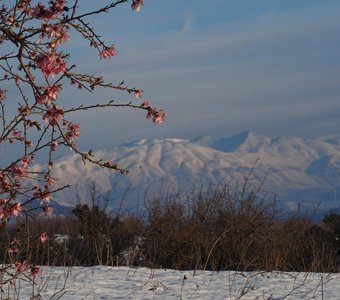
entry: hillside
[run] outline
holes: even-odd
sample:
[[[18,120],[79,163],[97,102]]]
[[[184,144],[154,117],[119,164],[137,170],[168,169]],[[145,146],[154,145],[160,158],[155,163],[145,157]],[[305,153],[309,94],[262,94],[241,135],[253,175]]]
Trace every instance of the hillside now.
[[[241,181],[256,164],[252,176],[261,180],[268,173],[262,192],[268,199],[272,199],[275,193],[278,206],[294,211],[298,207],[312,211],[316,207],[322,210],[327,210],[338,206],[336,194],[340,186],[340,136],[335,135],[311,139],[288,137],[271,138],[248,132],[243,132],[237,135],[226,138],[203,137],[192,140],[167,139],[157,140],[144,140],[123,144],[114,148],[94,152],[95,157],[117,161],[121,167],[126,168],[130,171],[127,176],[104,170],[90,164],[85,164],[75,155],[67,155],[57,160],[54,165],[54,175],[60,179],[60,184],[71,184],[73,189],[61,192],[54,199],[64,206],[72,206],[78,201],[77,194],[84,200],[90,183],[95,181],[99,191],[104,192],[111,190],[112,206],[117,205],[128,187],[124,203],[131,208],[137,208],[143,205],[145,192],[151,193],[159,189],[161,183],[167,187],[186,190],[194,186],[205,186],[232,179]]]

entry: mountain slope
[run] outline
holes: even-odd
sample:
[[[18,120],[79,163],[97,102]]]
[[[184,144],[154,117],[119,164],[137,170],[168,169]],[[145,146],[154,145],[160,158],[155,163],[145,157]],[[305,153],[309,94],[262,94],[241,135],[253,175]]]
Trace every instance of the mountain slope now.
[[[125,176],[99,168],[91,164],[85,164],[75,155],[68,155],[56,161],[54,165],[54,175],[60,179],[60,184],[68,183],[75,187],[71,190],[65,191],[56,196],[56,200],[63,205],[74,205],[77,201],[77,189],[81,199],[86,198],[86,192],[91,182],[95,181],[99,191],[105,192],[113,189],[112,196],[115,203],[119,202],[126,189],[129,188],[126,199],[127,206],[137,208],[143,205],[143,196],[145,191],[155,192],[163,182],[168,186],[185,190],[189,189],[193,186],[207,185],[211,183],[216,183],[231,177],[240,180],[256,165],[252,175],[261,179],[268,173],[263,189],[266,192],[275,193],[280,206],[291,209],[301,206],[311,209],[322,201],[322,209],[329,209],[338,204],[334,202],[336,190],[340,185],[340,139],[336,136],[323,137],[316,139],[291,138],[287,137],[273,138],[266,137],[249,132],[243,132],[232,137],[226,138],[203,137],[191,141],[175,139],[151,140],[143,140],[122,145],[109,150],[103,150],[93,153],[97,157],[105,160],[112,159],[118,162],[121,167],[129,169],[129,175]]]

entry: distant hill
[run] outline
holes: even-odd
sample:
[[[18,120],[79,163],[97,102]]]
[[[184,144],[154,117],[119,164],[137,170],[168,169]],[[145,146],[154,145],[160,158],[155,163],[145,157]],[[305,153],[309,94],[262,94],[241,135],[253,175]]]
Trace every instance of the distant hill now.
[[[111,190],[112,206],[117,205],[128,187],[124,204],[131,208],[137,208],[143,206],[143,196],[146,191],[152,192],[157,190],[162,183],[169,187],[187,190],[194,186],[214,184],[227,179],[241,180],[257,162],[252,175],[260,180],[268,173],[262,192],[270,199],[275,193],[278,206],[287,210],[295,210],[299,208],[311,211],[317,208],[326,211],[340,206],[337,199],[337,193],[340,200],[340,136],[336,135],[310,139],[287,137],[270,138],[250,132],[242,132],[234,136],[225,138],[202,137],[193,140],[167,139],[142,140],[124,144],[111,149],[96,151],[94,155],[105,160],[111,159],[118,162],[120,166],[129,170],[129,175],[125,176],[120,174],[101,169],[89,163],[84,165],[81,159],[74,155],[67,155],[54,162],[54,175],[60,179],[60,184],[71,184],[74,188],[60,193],[54,198],[61,206],[72,206],[78,202],[76,188],[81,199],[85,199],[88,188],[91,182],[95,181],[99,191],[104,192]]]

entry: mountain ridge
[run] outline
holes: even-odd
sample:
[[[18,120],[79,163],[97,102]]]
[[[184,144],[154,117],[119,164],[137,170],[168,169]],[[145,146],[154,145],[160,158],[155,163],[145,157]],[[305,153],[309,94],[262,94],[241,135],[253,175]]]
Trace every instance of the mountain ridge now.
[[[94,155],[105,160],[112,159],[118,163],[120,167],[129,169],[129,175],[125,176],[99,168],[91,164],[83,164],[82,160],[74,154],[67,155],[54,161],[53,173],[56,178],[60,178],[59,184],[69,183],[78,189],[78,196],[75,189],[61,192],[54,198],[58,203],[65,206],[73,206],[77,198],[86,199],[86,188],[95,180],[99,192],[107,192],[111,189],[115,204],[128,188],[127,206],[137,208],[143,206],[143,196],[147,190],[153,192],[164,182],[173,189],[186,190],[193,186],[215,184],[229,178],[240,180],[256,165],[253,171],[254,177],[262,178],[270,171],[264,186],[265,192],[275,193],[280,206],[291,211],[297,207],[310,207],[321,201],[323,208],[330,209],[334,207],[334,193],[340,186],[340,136],[332,135],[311,139],[307,139],[295,137],[268,137],[245,131],[236,135],[224,138],[204,137],[188,140],[174,138],[143,140],[123,144],[114,148],[94,151]]]

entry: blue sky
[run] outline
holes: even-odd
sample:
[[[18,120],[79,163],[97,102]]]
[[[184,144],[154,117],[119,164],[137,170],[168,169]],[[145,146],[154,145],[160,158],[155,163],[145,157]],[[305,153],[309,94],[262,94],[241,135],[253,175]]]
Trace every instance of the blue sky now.
[[[73,48],[80,70],[104,74],[106,78],[117,82],[123,80],[131,85],[144,89],[144,98],[167,111],[168,117],[164,124],[157,126],[144,119],[144,113],[129,111],[98,111],[75,117],[81,122],[84,133],[80,144],[84,146],[93,141],[100,148],[142,138],[163,138],[167,137],[190,138],[207,135],[228,136],[246,130],[270,136],[290,136],[313,137],[339,132],[340,124],[340,18],[340,2],[328,0],[319,1],[309,0],[233,0],[187,1],[179,0],[145,0],[145,5],[139,14],[132,13],[129,6],[123,6],[107,15],[90,19],[105,40],[115,42],[119,55],[110,61],[97,61],[97,55],[79,40]],[[102,99],[125,99],[127,95],[119,94],[109,95],[103,92],[98,95]],[[90,7],[95,7],[92,1],[86,0]],[[71,98],[79,99],[75,93]]]
[[[247,130],[270,136],[290,136],[313,137],[340,132],[340,0],[334,0],[145,0],[145,5],[140,13],[133,12],[129,5],[123,5],[107,14],[88,18],[96,30],[109,43],[114,42],[119,55],[110,60],[101,60],[93,48],[89,48],[86,42],[75,36],[70,44],[71,62],[77,64],[79,71],[103,75],[107,81],[119,82],[123,80],[131,86],[144,89],[144,98],[159,108],[164,108],[169,116],[163,125],[156,125],[145,119],[144,112],[125,110],[100,110],[76,114],[70,118],[82,123],[82,134],[78,143],[82,149],[97,149],[111,147],[124,142],[146,138],[161,138],[172,137],[188,139],[206,135],[226,137]],[[91,95],[65,88],[61,100],[64,107],[85,103],[104,102],[109,99],[128,100],[134,97],[125,94],[101,91]],[[95,9],[111,1],[81,0],[82,10]]]

